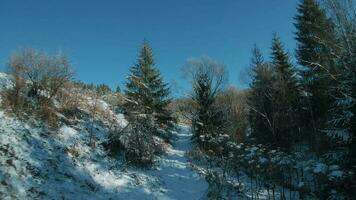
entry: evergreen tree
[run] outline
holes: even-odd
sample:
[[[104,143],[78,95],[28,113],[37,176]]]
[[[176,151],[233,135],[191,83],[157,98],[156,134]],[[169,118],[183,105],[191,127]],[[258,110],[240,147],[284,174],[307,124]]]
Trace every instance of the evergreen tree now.
[[[331,116],[327,126],[326,133],[334,139],[333,146],[334,153],[338,155],[343,155],[344,157],[335,157],[334,161],[335,163],[345,165],[355,173],[356,159],[356,17],[353,1],[333,1],[328,1],[331,5],[330,15],[333,16],[333,21],[336,25],[336,31],[338,40],[337,47],[337,56],[335,64],[338,69],[338,75],[333,77],[337,82],[336,86],[331,89],[332,93],[335,98],[330,111]],[[353,178],[353,188],[349,189],[355,196],[356,183]],[[336,45],[330,45],[329,48],[334,49]]]
[[[125,149],[125,159],[131,164],[138,166],[150,166],[154,161],[154,155],[162,152],[156,152],[158,148],[155,144],[153,135],[151,133],[156,131],[152,121],[150,117],[146,116],[139,115],[131,118],[127,129],[121,134],[127,136],[121,139],[122,145]]]
[[[259,49],[255,46],[252,52],[251,66],[252,76],[252,81],[250,86],[251,90],[248,98],[249,114],[249,118],[251,130],[251,134],[253,138],[257,139],[257,142],[260,143],[273,142],[274,136],[274,130],[273,113],[274,109],[273,94],[273,87],[274,83],[272,75],[272,71],[269,65],[265,62]]]
[[[315,72],[306,74],[306,76],[312,76],[326,71],[319,66],[320,65],[328,69],[333,66],[332,52],[330,52],[330,45],[335,45],[336,40],[335,33],[332,22],[327,17],[325,13],[319,6],[316,0],[302,0],[298,7],[298,13],[295,19],[296,21],[295,26],[297,30],[296,35],[297,44],[297,48],[296,52],[297,58],[299,64],[305,67],[308,72]]]
[[[230,130],[228,115],[227,110],[228,110],[227,105],[217,103],[217,99],[223,90],[223,82],[226,77],[224,66],[210,59],[200,59],[195,62],[188,63],[187,66],[191,72],[192,78],[193,94],[192,99],[194,103],[192,116],[192,129],[193,135],[192,139],[199,145],[199,147],[205,150],[211,150],[218,154],[227,138],[227,135]]]
[[[297,107],[298,100],[299,96],[299,84],[296,76],[296,72],[293,66],[290,61],[289,55],[285,51],[282,43],[279,38],[275,35],[272,41],[272,64],[278,90],[283,93],[281,96],[285,98],[291,106]]]
[[[119,85],[116,87],[115,93],[116,92],[117,93],[121,93],[121,89]]]
[[[197,107],[197,111],[195,117],[193,121],[193,128],[194,132],[193,139],[199,143],[202,147],[207,148],[209,144],[207,144],[214,139],[223,132],[221,130],[224,124],[224,114],[217,108],[216,101],[217,95],[213,93],[210,77],[205,73],[197,75],[196,79],[197,79],[194,85],[194,93],[195,91],[194,100]]]
[[[329,110],[333,101],[330,94],[330,88],[336,83],[330,78],[330,74],[335,74],[337,70],[334,63],[336,39],[333,23],[327,17],[325,11],[320,8],[316,0],[302,0],[298,7],[298,13],[295,19],[296,21],[295,26],[297,30],[296,34],[297,46],[296,54],[298,62],[302,67],[300,71],[302,78],[302,85],[306,95],[303,99],[303,104],[304,110],[302,118],[307,125],[304,131],[313,130],[313,133],[311,138],[316,149],[320,149],[322,136],[320,134],[320,130],[325,128]]]
[[[299,103],[299,88],[298,81],[296,77],[296,73],[291,63],[290,62],[288,54],[286,53],[280,40],[277,36],[274,36],[272,43],[272,61],[274,85],[274,103],[276,108],[274,117],[275,123],[275,132],[276,144],[280,145],[283,147],[288,147],[294,142],[299,139],[299,123],[298,118],[299,109],[298,111]]]
[[[164,83],[159,71],[155,66],[152,50],[147,42],[145,42],[139,54],[137,62],[130,70],[130,74],[126,83],[126,88],[125,93],[127,100],[124,105],[129,117],[135,115],[147,115],[152,116],[157,126],[165,133],[159,132],[168,140],[168,134],[174,127],[174,120],[170,111],[166,108],[171,101],[169,97],[170,92],[167,84]]]
[[[100,84],[95,87],[95,88],[98,95],[102,96],[110,93],[111,91],[111,89],[108,85],[104,84]]]

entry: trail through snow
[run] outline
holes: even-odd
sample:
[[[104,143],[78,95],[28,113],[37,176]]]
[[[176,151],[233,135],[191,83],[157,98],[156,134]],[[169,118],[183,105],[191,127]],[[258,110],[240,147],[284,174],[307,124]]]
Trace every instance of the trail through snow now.
[[[190,142],[191,134],[189,128],[185,126],[180,126],[179,132],[175,133],[176,139],[173,143],[172,148],[168,149],[167,156],[162,158],[161,162],[157,170],[152,171],[151,174],[158,177],[161,180],[163,189],[163,196],[158,199],[186,199],[184,200],[193,199],[191,200],[205,199],[207,188],[208,190],[208,185],[204,178],[205,177],[200,176],[195,172],[191,169],[188,159],[185,155],[186,151],[190,149],[191,141]]]

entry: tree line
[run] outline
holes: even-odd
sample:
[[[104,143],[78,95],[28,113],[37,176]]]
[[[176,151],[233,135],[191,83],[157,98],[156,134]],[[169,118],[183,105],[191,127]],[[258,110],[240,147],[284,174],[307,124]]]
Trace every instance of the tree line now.
[[[192,124],[193,138],[204,153],[222,158],[228,158],[229,153],[238,153],[240,150],[232,149],[229,141],[242,142],[253,145],[257,144],[292,155],[296,152],[302,152],[315,157],[331,166],[341,167],[348,175],[339,186],[327,178],[318,175],[314,180],[319,189],[313,190],[318,198],[329,198],[331,188],[350,197],[354,195],[355,184],[356,150],[355,146],[356,110],[356,64],[355,60],[356,46],[356,19],[352,1],[345,1],[327,0],[320,3],[315,0],[301,0],[298,6],[294,24],[296,29],[295,36],[297,47],[295,53],[297,65],[291,63],[291,55],[286,51],[280,38],[275,33],[272,39],[270,59],[265,61],[260,50],[257,46],[253,47],[250,70],[252,80],[245,99],[238,99],[244,101],[240,110],[244,117],[240,116],[239,133],[233,132],[232,127],[237,124],[236,119],[236,112],[229,102],[223,82],[223,75],[220,63],[202,61],[193,63],[195,71],[191,75],[193,92],[191,100],[194,109],[183,108],[188,111]],[[269,172],[262,171],[272,180],[283,173],[282,184],[287,184],[284,178],[290,177],[289,189],[293,189],[291,180],[300,180],[300,174],[304,169],[294,172],[295,166],[285,165],[289,168],[279,168]],[[239,162],[235,161],[229,162],[233,165]],[[244,169],[250,170],[252,166]],[[286,174],[286,169],[291,172]]]

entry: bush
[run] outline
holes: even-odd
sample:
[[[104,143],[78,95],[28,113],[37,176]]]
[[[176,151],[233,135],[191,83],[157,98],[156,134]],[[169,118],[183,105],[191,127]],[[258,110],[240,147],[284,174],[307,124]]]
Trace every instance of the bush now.
[[[3,98],[2,105],[5,107],[9,107],[16,113],[23,108],[26,99],[24,98],[24,94],[26,90],[26,84],[25,80],[23,76],[25,70],[23,66],[19,60],[13,57],[11,57],[9,61],[9,74],[11,74],[13,79],[13,87],[8,89],[2,94]]]
[[[32,49],[25,49],[20,54],[12,56],[12,60],[19,64],[23,70],[23,78],[30,82],[30,89],[28,93],[28,96],[36,97],[43,96],[49,99],[51,99],[57,95],[57,94],[67,81],[68,82],[73,76],[73,72],[70,66],[69,60],[65,57],[61,55],[54,56],[50,56],[42,52],[37,51]]]
[[[57,128],[59,124],[59,122],[56,109],[54,107],[50,101],[46,100],[41,100],[40,103],[39,110],[37,111],[37,115],[44,121],[46,121],[48,126],[52,128]]]
[[[7,90],[4,94],[4,101],[2,102],[3,106],[10,107],[17,115],[19,111],[32,112],[48,122],[50,126],[56,127],[58,121],[54,104],[54,100],[65,86],[65,84],[71,80],[73,73],[69,62],[67,58],[60,55],[54,56],[50,56],[42,52],[31,49],[25,49],[19,53],[11,56],[8,65],[9,69],[8,71],[11,76],[12,74],[13,82],[13,87]]]
[[[84,100],[83,98],[83,94],[81,90],[81,88],[79,88],[75,85],[71,83],[69,83],[64,86],[65,89],[60,91],[57,96],[57,98],[60,103],[60,108],[59,112],[65,115],[66,117],[71,119],[77,117],[83,117],[84,113],[79,109],[81,104]]]
[[[161,154],[163,151],[161,145],[156,142],[153,136],[157,129],[154,125],[153,120],[147,117],[146,115],[132,117],[129,121],[131,122],[124,129],[113,134],[111,136],[107,145],[107,149],[114,155],[118,152],[123,152],[124,157],[129,164],[136,166],[143,167],[153,165],[155,156]]]

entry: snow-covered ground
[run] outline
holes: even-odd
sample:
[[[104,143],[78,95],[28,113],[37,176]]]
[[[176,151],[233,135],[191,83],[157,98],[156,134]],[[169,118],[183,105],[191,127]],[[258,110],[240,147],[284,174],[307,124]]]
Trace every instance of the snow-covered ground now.
[[[119,127],[124,127],[127,123],[122,113],[117,115],[103,99],[98,101],[100,112],[106,115],[98,115],[95,120],[91,119],[86,105],[90,104],[91,97],[83,93],[82,102],[78,108],[78,116],[70,118],[58,113],[61,122],[59,127],[55,129],[48,128],[46,124],[32,115],[26,115],[25,119],[18,119],[10,111],[0,107],[0,199],[8,200],[17,199],[50,199],[59,200],[124,199],[204,199],[208,185],[203,177],[198,176],[192,169],[184,153],[190,148],[190,135],[187,127],[181,126],[178,132],[174,133],[175,139],[172,145],[167,148],[167,154],[163,155],[152,169],[138,169],[127,166],[122,160],[109,157],[104,147],[110,132],[110,122]],[[12,87],[11,78],[6,74],[0,72],[0,92]],[[89,145],[90,137],[92,130],[95,136],[95,147]]]
[[[205,180],[190,169],[185,153],[189,148],[190,136],[184,126],[176,135],[177,136],[166,156],[163,156],[154,169],[146,170],[133,169],[114,159],[108,157],[100,143],[94,148],[88,146],[89,134],[86,130],[85,121],[73,126],[64,125],[54,132],[45,129],[40,122],[25,123],[7,115],[1,110],[0,118],[0,199],[81,199],[86,200],[97,199],[203,199],[207,188]],[[108,132],[105,128],[95,125],[97,141],[105,140]]]
[[[193,199],[191,200],[204,199],[208,188],[208,185],[204,177],[202,177],[192,170],[185,153],[190,149],[190,141],[191,135],[188,127],[180,126],[179,132],[174,134],[175,137],[176,135],[176,139],[173,143],[172,147],[168,149],[167,156],[161,159],[158,169],[149,173],[158,177],[162,184],[162,196],[160,196],[160,199]]]

